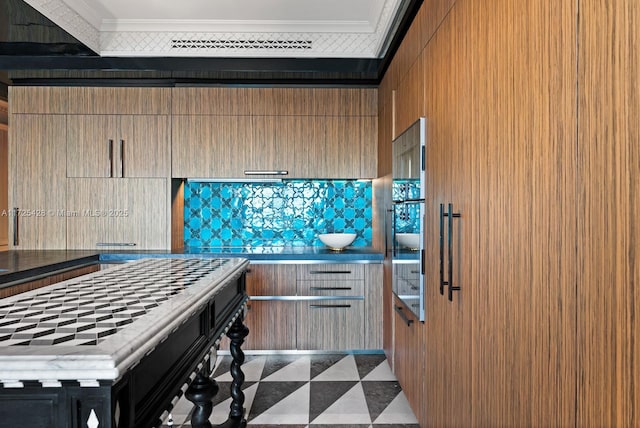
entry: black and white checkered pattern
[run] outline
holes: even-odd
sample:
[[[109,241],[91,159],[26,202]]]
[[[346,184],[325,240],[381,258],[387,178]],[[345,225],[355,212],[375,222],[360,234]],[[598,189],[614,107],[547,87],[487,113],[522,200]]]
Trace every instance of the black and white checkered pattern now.
[[[154,259],[145,264],[124,265],[64,282],[0,301],[0,346],[79,345],[91,346],[97,344],[106,337],[115,333],[142,316],[157,308],[171,297],[180,293],[199,280],[222,266],[228,260],[220,259]]]

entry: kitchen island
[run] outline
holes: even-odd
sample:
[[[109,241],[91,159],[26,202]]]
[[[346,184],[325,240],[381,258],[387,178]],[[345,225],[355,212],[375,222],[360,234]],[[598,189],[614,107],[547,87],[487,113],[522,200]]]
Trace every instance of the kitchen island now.
[[[146,427],[158,425],[163,412],[170,410],[172,401],[183,393],[196,404],[192,426],[206,426],[212,398],[217,388],[208,377],[211,357],[225,332],[230,337],[233,360],[231,394],[233,398],[228,426],[241,426],[243,422],[243,396],[240,388],[244,378],[240,368],[244,358],[240,346],[248,332],[243,322],[247,296],[245,286],[246,259],[157,258],[139,260],[0,300],[0,427]]]

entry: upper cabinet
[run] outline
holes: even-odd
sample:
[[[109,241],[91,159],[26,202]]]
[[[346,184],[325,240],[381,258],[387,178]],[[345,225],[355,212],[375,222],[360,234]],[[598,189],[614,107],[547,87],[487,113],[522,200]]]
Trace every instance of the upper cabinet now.
[[[165,177],[169,176],[170,136],[170,118],[166,115],[100,115],[74,114],[67,117],[67,177],[110,177],[114,178]]]
[[[67,177],[169,177],[170,160],[170,88],[68,88],[68,100],[64,111],[68,114],[67,125]]]
[[[172,128],[172,177],[238,178],[259,177],[297,178],[372,178],[376,176],[377,160],[377,89],[261,88],[176,88],[173,93]]]

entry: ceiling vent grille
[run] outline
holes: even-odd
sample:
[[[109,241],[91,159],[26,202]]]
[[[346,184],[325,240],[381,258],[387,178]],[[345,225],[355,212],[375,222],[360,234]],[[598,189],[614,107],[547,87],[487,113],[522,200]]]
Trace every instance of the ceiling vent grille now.
[[[241,40],[219,39],[173,39],[171,42],[171,49],[174,50],[236,50],[240,49],[263,50],[309,50],[313,48],[311,40]]]

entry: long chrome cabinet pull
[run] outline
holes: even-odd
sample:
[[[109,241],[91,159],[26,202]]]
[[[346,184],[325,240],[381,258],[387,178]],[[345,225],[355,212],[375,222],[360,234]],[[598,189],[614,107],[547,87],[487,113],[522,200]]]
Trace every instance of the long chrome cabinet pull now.
[[[247,175],[277,175],[279,176],[284,175],[288,175],[288,171],[286,170],[244,170],[244,174]]]
[[[460,291],[460,286],[454,286],[453,275],[453,251],[452,244],[453,218],[458,218],[461,216],[460,213],[453,213],[453,206],[450,202],[448,205],[448,272],[449,287],[448,294],[448,300],[451,301],[453,300],[453,291]]]
[[[352,305],[346,304],[333,304],[335,305],[328,304],[324,305],[318,304],[312,304],[314,305],[309,305],[310,308],[318,309],[321,308],[350,308],[351,306]]]
[[[353,288],[351,287],[310,287],[310,290],[350,290]]]
[[[138,245],[135,243],[115,243],[103,242],[99,242],[95,245],[99,247],[106,246],[116,246],[125,247],[123,246],[130,247]]]
[[[19,209],[20,208],[14,207],[13,211],[14,219],[14,226],[13,245],[15,246],[19,246]]]
[[[450,283],[444,280],[444,217],[449,215],[444,212],[444,204],[440,204],[439,211],[440,214],[439,219],[439,241],[440,263],[439,269],[440,281],[440,294],[444,296],[444,287]]]
[[[109,152],[108,156],[109,160],[109,177],[113,177],[114,176],[114,172],[113,147],[113,140],[109,138],[108,143],[108,148]]]
[[[120,177],[124,177],[125,176],[124,171],[124,139],[120,139],[119,150],[120,148]]]
[[[308,273],[312,274],[351,274],[351,271],[321,271],[313,270]]]
[[[413,320],[408,318],[403,311],[401,306],[394,306],[395,311],[396,311],[405,323],[409,326],[415,321]]]

